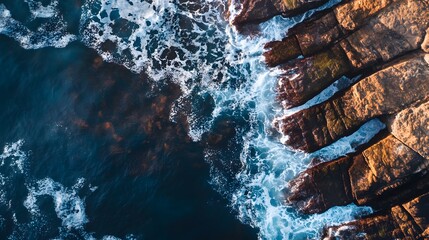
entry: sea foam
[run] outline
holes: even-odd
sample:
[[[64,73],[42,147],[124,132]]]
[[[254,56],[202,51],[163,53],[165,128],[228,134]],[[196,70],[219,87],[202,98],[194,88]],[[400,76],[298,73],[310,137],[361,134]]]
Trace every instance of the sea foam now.
[[[28,166],[32,157],[30,150],[24,150],[25,145],[25,141],[21,139],[15,142],[5,144],[3,151],[0,155],[0,206],[10,210],[14,224],[9,239],[23,239],[32,238],[36,236],[43,236],[43,230],[55,228],[55,219],[50,219],[47,214],[50,210],[40,207],[39,199],[43,197],[50,197],[57,217],[61,220],[58,239],[67,239],[71,237],[77,237],[85,239],[95,239],[94,234],[86,231],[85,226],[89,221],[85,211],[85,195],[82,196],[81,191],[84,187],[96,191],[96,187],[88,184],[84,178],[79,178],[73,186],[67,187],[49,177],[41,179],[35,178],[31,173]],[[30,215],[29,219],[18,217],[14,206],[23,205]],[[16,189],[25,189],[28,195],[23,198]],[[6,218],[0,218],[0,230],[3,226],[1,223],[6,221]],[[113,236],[104,236],[103,239],[118,239]],[[134,239],[133,235],[129,235],[126,239]],[[16,179],[23,179],[23,181],[16,181]]]
[[[47,47],[51,47],[62,48],[66,46],[71,42],[77,40],[76,36],[67,32],[66,28],[67,26],[57,7],[58,3],[57,1],[52,1],[49,5],[44,7],[40,2],[30,0],[26,0],[30,10],[31,16],[28,17],[27,22],[32,23],[38,19],[47,19],[47,21],[40,24],[36,30],[31,30],[23,23],[14,19],[10,11],[6,7],[5,5],[0,3],[0,33],[15,39],[23,48],[30,49],[35,49]]]

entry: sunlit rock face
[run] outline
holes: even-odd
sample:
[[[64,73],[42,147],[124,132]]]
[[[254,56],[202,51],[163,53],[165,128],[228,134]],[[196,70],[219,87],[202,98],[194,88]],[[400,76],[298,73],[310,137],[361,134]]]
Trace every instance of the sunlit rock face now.
[[[280,115],[273,122],[274,127],[283,135],[282,142],[294,149],[306,152],[315,152],[355,132],[369,120],[377,118],[386,125],[386,129],[366,145],[358,147],[355,153],[336,159],[328,159],[318,164],[314,164],[300,174],[285,187],[285,203],[293,206],[303,214],[321,213],[335,206],[354,204],[373,207],[375,214],[338,226],[324,228],[321,238],[325,239],[424,239],[429,237],[429,147],[429,57],[428,52],[429,0],[349,0],[341,3],[315,15],[289,30],[286,38],[266,43],[264,56],[267,66],[277,68],[278,73],[277,99],[285,110],[303,105],[343,76],[359,79],[353,84],[324,101],[290,114]],[[233,23],[240,26],[262,21],[279,14],[290,16],[316,7],[325,1],[246,1]]]

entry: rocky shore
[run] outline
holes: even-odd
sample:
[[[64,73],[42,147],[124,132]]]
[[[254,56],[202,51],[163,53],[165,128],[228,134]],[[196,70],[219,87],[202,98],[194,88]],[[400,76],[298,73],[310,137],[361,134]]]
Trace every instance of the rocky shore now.
[[[282,106],[286,109],[302,105],[343,76],[352,77],[360,76],[357,82],[325,101],[290,115],[277,118],[274,122],[274,127],[285,136],[285,144],[295,149],[307,152],[314,152],[335,142],[341,138],[350,135],[371,119],[377,118],[388,127],[369,143],[360,147],[352,154],[313,165],[299,175],[285,187],[285,203],[293,206],[303,214],[321,213],[332,207],[353,203],[363,206],[371,206],[376,213],[342,225],[326,227],[321,234],[321,239],[429,239],[429,0],[345,0],[335,6],[318,13],[289,30],[283,40],[266,43],[264,56],[267,66],[280,68],[281,73],[278,78],[277,96]],[[299,14],[324,4],[326,0],[241,0],[242,10],[232,18],[232,23],[238,27],[254,25],[280,14],[287,17]]]

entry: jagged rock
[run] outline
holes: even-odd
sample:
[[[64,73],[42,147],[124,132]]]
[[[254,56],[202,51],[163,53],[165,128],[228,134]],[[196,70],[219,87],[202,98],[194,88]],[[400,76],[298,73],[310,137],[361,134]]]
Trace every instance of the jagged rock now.
[[[321,50],[330,43],[344,35],[343,29],[339,26],[334,14],[331,12],[318,19],[317,24],[304,24],[303,31],[296,31],[295,35],[298,41],[301,51],[304,56],[308,56],[316,52]]]
[[[259,23],[273,17],[273,16],[281,14],[288,16],[294,15],[303,12],[318,6],[328,1],[326,0],[240,0],[241,6],[241,11],[232,19],[232,23],[238,26],[246,24]],[[232,0],[228,1],[228,6],[234,3]]]
[[[390,212],[385,214],[379,214],[375,215],[355,221],[343,224],[339,226],[335,226],[329,227],[324,229],[321,239],[326,240],[352,240],[385,239],[404,239],[404,236],[400,228],[394,219]]]
[[[397,1],[399,0],[354,0],[340,5],[333,10],[335,14],[337,20],[341,27],[346,30],[352,31],[363,25],[369,17],[374,15],[387,6],[393,2]]]
[[[266,49],[270,49],[270,51],[264,53],[265,60],[268,66],[273,67],[279,64],[287,61],[287,60],[295,58],[302,54],[301,51],[298,41],[295,36],[291,36],[281,41],[273,41],[266,44],[265,47]]]
[[[293,148],[309,152],[313,152],[331,143],[335,140],[346,134],[350,133],[353,126],[358,124],[352,121],[352,119],[347,117],[342,110],[340,99],[335,99],[319,105],[303,110],[292,115],[275,120],[274,125],[280,132],[287,136],[284,143]]]
[[[289,187],[290,191],[287,193],[288,197],[286,201],[287,203],[292,205],[301,212],[306,214],[319,213],[324,211],[331,207],[341,205],[345,205],[349,203],[353,200],[347,171],[351,164],[350,157],[344,157],[336,161],[323,163],[316,165],[318,167],[311,168],[303,172],[299,176],[289,183]]]
[[[411,55],[372,75],[362,80],[343,93],[343,95],[336,98],[301,111],[292,115],[280,118],[275,120],[274,125],[279,131],[288,137],[285,143],[296,149],[311,152],[328,145],[355,130],[362,124],[370,119],[384,115],[398,112],[418,102],[422,102],[429,98],[429,70],[428,63],[425,59],[425,54],[420,53]]]
[[[232,20],[233,25],[242,25],[246,23],[256,23],[261,22],[270,18],[281,13],[276,9],[271,0],[240,0],[242,9]],[[229,5],[232,4],[233,0],[229,0]]]
[[[350,168],[349,172],[351,187],[353,193],[353,197],[359,205],[363,205],[370,204],[380,198],[388,199],[391,191],[409,182],[413,175],[427,169],[429,160],[423,158],[411,149],[406,146],[396,138],[390,135],[362,152],[362,157],[355,157],[353,164]]]
[[[344,74],[364,69],[378,62],[386,62],[406,53],[419,48],[423,42],[429,22],[429,5],[427,0],[403,0],[390,5],[383,10],[377,17],[372,19],[369,23],[340,42],[332,48],[328,49],[308,58],[293,60],[280,67],[285,70],[279,77],[279,98],[285,102],[284,108],[296,106],[304,103],[334,81]],[[334,60],[329,61],[324,58],[335,55]],[[333,69],[337,70],[331,74],[322,74],[325,73],[331,73]],[[322,64],[325,60],[326,64]]]
[[[429,159],[429,102],[426,102],[417,107],[406,109],[397,114],[394,118],[390,120],[390,124],[388,124],[390,132],[405,144],[410,147],[417,152],[422,156],[427,159]]]
[[[425,37],[421,46],[422,50],[426,52],[429,52],[429,27],[426,31],[426,33]]]
[[[345,205],[354,202],[360,205],[370,205],[377,204],[378,199],[384,199],[384,207],[392,205],[397,202],[400,197],[403,200],[406,196],[396,194],[396,190],[408,184],[417,177],[421,177],[423,172],[427,170],[429,160],[423,158],[411,149],[406,146],[393,136],[389,135],[378,142],[360,153],[317,165],[306,170],[288,184],[287,202],[295,207],[304,213],[320,213],[334,206]],[[429,190],[428,184],[419,184],[415,186],[416,193],[420,192],[421,188]]]
[[[299,105],[314,96],[320,91],[325,88],[331,83],[325,79],[336,79],[348,72],[350,69],[345,53],[340,47],[334,47],[328,50],[310,57],[302,59],[298,59],[288,64],[283,64],[280,68],[284,72],[279,76],[278,85],[278,98],[282,100],[282,105],[287,108]]]
[[[397,136],[389,135],[357,154],[314,166],[306,170],[288,184],[290,190],[287,194],[287,202],[304,213],[320,213],[333,206],[348,204],[354,202],[360,205],[369,205],[374,206],[378,209],[387,207],[403,201],[413,196],[429,191],[429,158],[424,155],[420,155],[417,151],[427,150],[427,141],[420,139],[428,137],[429,101],[417,107],[410,108],[400,112],[391,120],[389,129]]]
[[[348,34],[352,32],[364,24],[366,19],[376,14],[381,10],[396,0],[383,0],[379,1],[369,0],[354,0],[341,4],[326,14],[318,18],[299,24],[288,31],[289,36],[280,41],[271,42],[267,43],[265,47],[268,51],[264,53],[265,59],[268,66],[275,66],[292,59],[300,55],[309,56],[327,47]]]
[[[336,21],[334,13],[330,12],[320,18],[298,25],[290,30],[288,34],[289,36],[280,41],[268,42],[264,47],[267,51],[264,53],[265,61],[268,66],[273,67],[299,56],[300,55],[308,56],[316,52],[321,50],[337,39],[344,35],[344,33]]]
[[[388,61],[393,58],[412,50],[419,48],[424,38],[429,21],[429,2],[426,0],[403,0],[395,3],[386,8],[376,18],[372,19],[369,23],[340,42],[353,66],[358,69],[365,67],[378,61]]]
[[[281,12],[284,16],[290,16],[316,7],[319,6],[328,1],[329,0],[272,0],[273,3],[277,10]]]
[[[325,228],[322,237],[323,240],[336,239],[345,239],[349,240],[358,239],[427,239],[429,231],[429,223],[427,214],[429,210],[429,194],[425,194],[399,206],[392,207],[389,211],[380,213],[361,219],[337,226]]]

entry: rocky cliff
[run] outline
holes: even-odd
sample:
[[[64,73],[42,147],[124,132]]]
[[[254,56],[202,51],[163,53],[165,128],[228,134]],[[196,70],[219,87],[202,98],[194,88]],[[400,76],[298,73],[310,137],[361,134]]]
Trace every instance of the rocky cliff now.
[[[285,203],[291,205],[304,214],[321,213],[332,207],[351,203],[373,207],[375,214],[338,226],[326,227],[321,235],[323,239],[429,239],[429,0],[348,0],[321,12],[289,30],[283,40],[266,43],[264,57],[268,67],[277,67],[281,72],[278,78],[277,98],[285,109],[302,105],[343,76],[353,77],[362,76],[356,83],[325,101],[290,115],[276,118],[273,125],[285,138],[285,144],[295,149],[307,152],[313,152],[327,146],[352,133],[369,120],[377,118],[388,127],[370,142],[352,154],[311,166],[299,175],[285,187]],[[232,23],[240,27],[250,24],[256,24],[280,14],[286,17],[304,12],[327,2],[322,0],[241,0],[242,10],[233,17]]]

